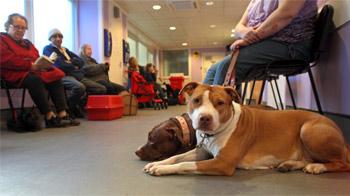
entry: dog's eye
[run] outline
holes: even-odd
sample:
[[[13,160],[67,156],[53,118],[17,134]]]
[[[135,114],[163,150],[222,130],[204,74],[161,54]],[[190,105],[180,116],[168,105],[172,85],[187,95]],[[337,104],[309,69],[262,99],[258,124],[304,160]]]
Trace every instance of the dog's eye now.
[[[225,104],[225,102],[221,100],[220,99],[217,103],[217,105],[219,105],[220,106]]]
[[[199,98],[195,98],[191,101],[195,104],[199,104],[200,102]]]

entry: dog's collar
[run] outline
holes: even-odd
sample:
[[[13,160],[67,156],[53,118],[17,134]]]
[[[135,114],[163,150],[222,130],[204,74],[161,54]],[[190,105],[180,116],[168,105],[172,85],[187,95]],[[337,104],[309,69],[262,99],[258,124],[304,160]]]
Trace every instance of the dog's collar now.
[[[182,136],[183,142],[185,145],[190,144],[190,131],[189,127],[185,118],[181,116],[175,116],[174,118],[178,121],[181,127],[182,132]]]

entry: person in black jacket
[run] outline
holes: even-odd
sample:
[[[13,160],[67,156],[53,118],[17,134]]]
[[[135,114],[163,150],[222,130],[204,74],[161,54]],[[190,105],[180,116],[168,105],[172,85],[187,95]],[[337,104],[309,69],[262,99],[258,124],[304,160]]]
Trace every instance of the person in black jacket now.
[[[48,39],[52,43],[44,47],[43,54],[49,57],[54,51],[57,55],[57,59],[53,65],[65,72],[66,76],[62,78],[62,82],[66,90],[70,90],[70,94],[68,94],[68,104],[71,111],[74,114],[78,117],[82,117],[84,116],[82,107],[84,107],[84,101],[86,97],[86,93],[91,94],[106,94],[106,88],[102,85],[84,77],[84,73],[82,69],[84,62],[81,58],[66,48],[62,46],[63,34],[57,29],[52,29],[49,33]]]
[[[153,84],[154,86],[155,92],[157,92],[162,100],[166,100],[167,99],[166,94],[165,94],[163,89],[159,83],[157,83],[157,72],[156,68],[152,63],[148,63],[146,66],[145,71],[143,73],[145,80],[149,83]]]

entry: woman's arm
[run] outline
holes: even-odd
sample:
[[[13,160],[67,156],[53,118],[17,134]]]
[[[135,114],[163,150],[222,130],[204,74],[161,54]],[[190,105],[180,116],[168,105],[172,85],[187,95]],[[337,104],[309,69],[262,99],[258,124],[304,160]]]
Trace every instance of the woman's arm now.
[[[261,23],[261,24],[258,28],[254,30],[255,34],[257,34],[260,39],[263,39],[268,37],[278,32],[285,27],[297,16],[299,12],[302,8],[306,0],[279,0],[279,4],[277,9],[270,14],[265,21]]]

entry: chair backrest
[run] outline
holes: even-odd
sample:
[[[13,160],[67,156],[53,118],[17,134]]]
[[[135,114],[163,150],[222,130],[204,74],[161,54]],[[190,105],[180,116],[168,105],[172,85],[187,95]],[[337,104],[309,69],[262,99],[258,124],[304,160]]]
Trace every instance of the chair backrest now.
[[[328,50],[329,46],[328,39],[330,34],[334,31],[335,27],[333,20],[334,9],[331,5],[325,4],[318,16],[318,17],[315,24],[315,35],[313,45],[313,61],[319,60],[318,59],[321,53]]]

